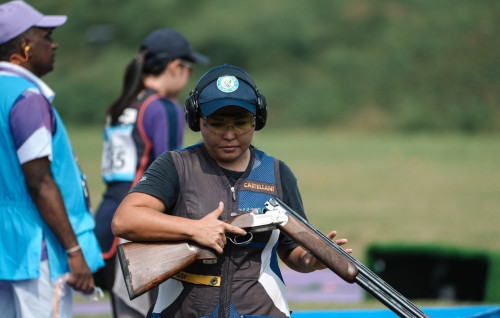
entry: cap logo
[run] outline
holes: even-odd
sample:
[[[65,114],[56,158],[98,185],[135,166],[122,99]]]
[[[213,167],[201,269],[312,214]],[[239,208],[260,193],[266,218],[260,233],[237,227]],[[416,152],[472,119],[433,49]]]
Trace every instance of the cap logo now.
[[[237,90],[239,86],[239,83],[237,78],[233,76],[223,76],[218,78],[217,83],[217,88],[221,91],[225,93],[229,93],[233,92]]]

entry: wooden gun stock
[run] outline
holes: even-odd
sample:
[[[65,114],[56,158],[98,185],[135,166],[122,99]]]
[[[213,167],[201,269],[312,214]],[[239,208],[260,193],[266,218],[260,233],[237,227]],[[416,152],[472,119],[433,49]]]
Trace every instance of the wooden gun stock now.
[[[143,294],[149,290],[160,284],[187,266],[198,260],[209,263],[213,263],[217,261],[217,257],[214,251],[191,242],[180,241],[178,242],[129,242],[118,245],[117,252],[129,296],[131,300]]]
[[[309,251],[327,267],[334,272],[345,281],[350,283],[354,283],[358,274],[358,270],[356,266],[342,255],[336,250],[331,248],[331,244],[321,238],[302,223],[293,217],[289,217],[287,222],[283,225],[279,225],[278,228]]]

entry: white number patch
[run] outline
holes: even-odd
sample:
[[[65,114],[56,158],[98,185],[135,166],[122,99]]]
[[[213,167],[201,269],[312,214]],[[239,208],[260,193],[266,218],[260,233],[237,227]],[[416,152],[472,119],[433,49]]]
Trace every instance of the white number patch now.
[[[137,164],[137,151],[132,137],[133,125],[124,125],[118,126],[106,127],[104,133],[104,146],[102,158],[102,174],[104,182],[125,181],[132,182],[135,176]]]

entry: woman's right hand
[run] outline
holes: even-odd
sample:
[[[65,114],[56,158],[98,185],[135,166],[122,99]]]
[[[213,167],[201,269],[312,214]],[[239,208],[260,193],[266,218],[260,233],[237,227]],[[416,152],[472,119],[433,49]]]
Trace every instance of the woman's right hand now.
[[[241,235],[246,235],[246,231],[236,226],[232,225],[220,220],[219,217],[224,211],[224,205],[221,201],[218,207],[201,219],[196,222],[196,227],[193,232],[192,236],[192,240],[201,245],[209,247],[213,249],[219,254],[223,254],[223,249],[227,242],[226,236],[226,232]]]

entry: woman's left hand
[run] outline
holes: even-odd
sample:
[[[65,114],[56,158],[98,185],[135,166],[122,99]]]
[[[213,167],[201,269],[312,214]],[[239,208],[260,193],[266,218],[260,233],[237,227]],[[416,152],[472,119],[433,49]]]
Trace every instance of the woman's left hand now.
[[[314,255],[309,252],[305,252],[303,256],[302,257],[302,261],[306,266],[311,267],[315,270],[319,270],[324,269],[327,267],[317,259]],[[348,240],[344,238],[340,239],[335,240],[335,243],[340,246],[345,244],[349,241]],[[333,240],[337,234],[337,232],[335,231],[331,231],[327,236],[328,238]],[[348,253],[352,253],[352,249],[348,248],[350,249],[346,249],[344,250]]]

